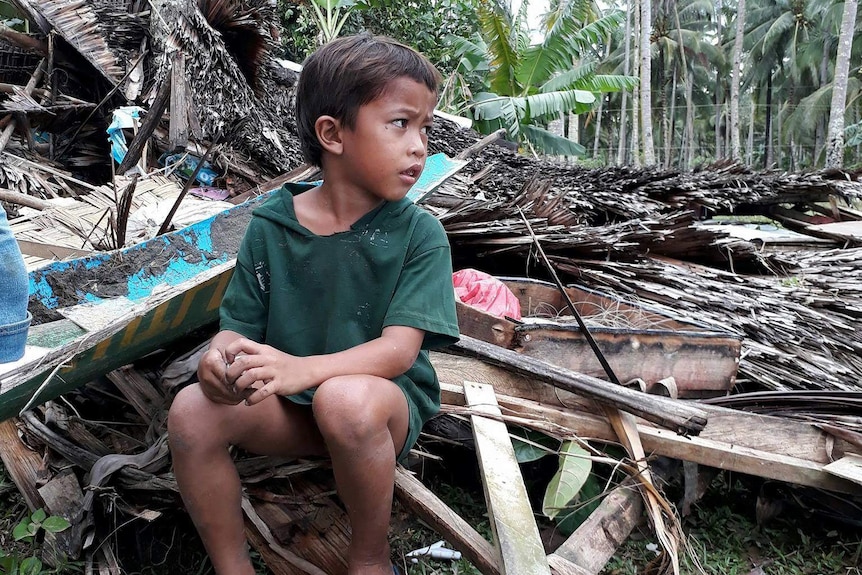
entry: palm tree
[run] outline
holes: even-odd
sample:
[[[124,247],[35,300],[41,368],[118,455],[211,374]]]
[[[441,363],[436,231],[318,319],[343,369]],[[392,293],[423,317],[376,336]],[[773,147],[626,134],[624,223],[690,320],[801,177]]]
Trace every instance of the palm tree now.
[[[651,81],[651,63],[652,59],[650,37],[652,27],[651,8],[651,0],[639,0],[640,12],[640,91],[644,163],[648,166],[655,164],[655,159],[652,124]]]
[[[795,106],[807,94],[798,92],[800,87],[813,84],[807,81],[812,71],[805,49],[810,43],[812,30],[818,29],[818,1],[802,2],[798,0],[763,0],[747,11],[746,19],[750,22],[744,43],[748,45],[750,65],[747,70],[748,79],[757,90],[763,93],[766,114],[765,123],[764,167],[771,166],[775,158],[773,144],[774,120],[776,116],[773,104],[777,92],[783,92],[781,99],[786,111]]]
[[[833,86],[828,136],[826,166],[831,167],[842,167],[844,154],[844,119],[850,55],[852,47],[857,7],[857,0],[845,0]]]
[[[590,111],[597,102],[596,94],[631,89],[636,81],[626,76],[597,74],[595,48],[622,23],[622,12],[613,11],[589,23],[584,23],[592,6],[589,0],[559,0],[543,18],[541,23],[542,41],[535,44],[530,43],[526,18],[527,2],[523,2],[519,14],[513,15],[508,5],[496,0],[488,0],[479,6],[480,34],[471,39],[454,38],[453,43],[461,60],[456,73],[463,78],[473,77],[473,84],[465,94],[471,98],[450,111],[460,112],[462,107],[472,110],[478,131],[486,133],[505,127],[509,138],[534,151],[554,155],[581,156],[586,150],[579,144],[547,130],[547,123],[570,114],[580,114]],[[443,102],[451,101],[444,93]]]
[[[730,98],[731,159],[740,161],[740,134],[739,109],[740,81],[742,61],[745,14],[745,0],[738,0],[737,11],[734,44],[733,44],[732,67]]]

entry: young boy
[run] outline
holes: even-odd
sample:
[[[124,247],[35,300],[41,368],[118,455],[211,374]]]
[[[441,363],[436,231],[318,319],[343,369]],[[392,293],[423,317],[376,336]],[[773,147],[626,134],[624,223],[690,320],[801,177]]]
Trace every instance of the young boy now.
[[[170,444],[179,488],[218,575],[253,574],[243,530],[240,481],[227,448],[232,444],[261,455],[330,456],[339,495],[347,510],[353,534],[348,553],[349,575],[392,575],[388,534],[396,461],[403,459],[415,442],[423,423],[439,410],[439,386],[426,350],[458,340],[449,246],[440,222],[404,198],[424,168],[440,73],[420,54],[390,39],[363,35],[338,39],[320,49],[306,61],[297,88],[297,124],[305,159],[323,170],[322,186],[287,185],[253,213],[238,259],[236,270],[221,305],[221,329],[198,365],[199,382],[178,393],[169,413]]]

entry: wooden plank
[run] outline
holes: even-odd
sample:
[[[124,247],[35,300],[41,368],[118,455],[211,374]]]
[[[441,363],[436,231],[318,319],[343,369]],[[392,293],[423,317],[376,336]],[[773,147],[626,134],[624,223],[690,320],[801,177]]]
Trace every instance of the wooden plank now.
[[[78,249],[54,244],[37,242],[22,239],[18,239],[17,242],[23,254],[37,257],[48,260],[60,260],[71,257],[83,257],[91,254],[91,251]]]
[[[395,483],[395,494],[403,506],[422,520],[443,537],[453,548],[457,550],[484,575],[501,575],[499,551],[462,518],[450,508],[429,489],[400,465],[396,468]]]
[[[862,485],[862,456],[855,454],[848,454],[843,457],[825,466],[824,470],[829,473]]]
[[[702,430],[707,420],[707,413],[699,408],[668,398],[650,395],[582,374],[478,340],[462,335],[460,341],[450,348],[495,364],[515,373],[528,376],[563,389],[589,397],[604,404],[621,409],[668,428],[696,434]]]
[[[160,121],[169,103],[171,91],[171,77],[166,77],[161,84],[153,102],[143,121],[139,130],[132,140],[122,161],[116,170],[116,174],[124,174],[134,166],[142,156],[146,145]]]
[[[551,556],[559,557],[582,569],[583,573],[595,574],[600,572],[610,558],[615,554],[617,549],[627,538],[644,512],[642,496],[630,481],[622,485],[606,496],[600,505],[554,553],[548,558],[553,566],[554,562]]]
[[[472,415],[471,419],[490,521],[501,556],[502,574],[517,575],[532,575],[551,574],[548,563],[506,425],[500,419],[501,413],[491,386],[464,381],[464,393],[468,404],[474,411],[491,416]]]
[[[548,561],[554,575],[593,575],[592,573],[556,554],[550,554],[548,557]]]
[[[179,50],[173,55],[171,70],[170,120],[169,127],[169,136],[170,150],[186,146],[188,142],[188,113],[187,86],[185,76],[185,57],[183,51]]]
[[[840,237],[855,243],[862,240],[862,222],[858,221],[848,221],[844,222],[838,222],[808,226],[805,230],[816,232],[829,234],[834,237]]]
[[[709,414],[708,422],[699,437],[787,456],[827,464],[848,451],[858,451],[847,441],[835,438],[816,425],[798,420],[752,413],[708,404],[696,404]],[[460,388],[462,381],[469,380],[493,385],[497,394],[541,403],[548,407],[565,407],[585,413],[599,413],[599,408],[595,402],[535,380],[527,376],[514,374],[473,358],[455,356],[438,352],[431,352],[431,360],[441,382]]]
[[[526,374],[516,374],[499,367],[474,358],[433,351],[429,353],[431,361],[440,382],[460,386],[463,380],[492,385],[498,395],[524,398],[554,406],[567,407],[580,410],[595,411],[599,409],[596,402],[565,390],[557,388],[552,385],[538,381]]]
[[[568,287],[566,294],[590,328],[590,332],[620,380],[625,382],[639,377],[649,384],[674,376],[680,397],[699,397],[725,395],[735,384],[741,345],[741,338],[701,325],[681,321],[645,306],[636,306],[592,290]],[[517,297],[524,317],[522,322],[496,317],[466,304],[456,302],[460,333],[589,376],[607,379],[606,373],[580,329],[574,322],[566,300],[555,286],[542,281],[505,277],[500,279]]]
[[[834,476],[824,471],[824,463],[769,452],[722,441],[718,438],[687,437],[640,423],[637,428],[647,452],[727,470],[736,471],[756,476],[847,493],[862,493],[862,488],[854,483]],[[498,395],[497,400],[501,406],[523,418],[559,425],[583,438],[615,442],[619,439],[605,418],[591,414],[547,406],[528,400]],[[465,405],[463,389],[457,386],[441,383],[443,403],[450,405]]]
[[[92,516],[84,517],[84,495],[76,477],[71,469],[65,469],[43,486],[39,488],[39,492],[45,502],[47,515],[52,516],[60,516],[69,521],[70,527],[62,532],[56,533],[45,532],[45,548],[44,555],[48,563],[55,566],[62,565],[64,561],[79,558],[83,545],[84,531],[91,526]]]
[[[45,503],[36,486],[39,478],[47,473],[47,468],[39,455],[24,446],[19,439],[15,420],[9,419],[0,423],[0,458],[10,477],[18,488],[31,512],[44,507]]]
[[[166,408],[165,399],[156,387],[140,373],[131,367],[127,366],[107,373],[107,376],[130,403],[137,413],[147,422],[155,420]]]

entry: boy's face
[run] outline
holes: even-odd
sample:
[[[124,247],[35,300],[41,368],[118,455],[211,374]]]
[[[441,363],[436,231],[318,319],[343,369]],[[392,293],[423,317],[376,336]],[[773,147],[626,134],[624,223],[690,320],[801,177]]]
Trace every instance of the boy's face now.
[[[426,160],[428,135],[433,119],[433,111],[436,105],[436,94],[424,85],[408,77],[400,77],[389,83],[382,95],[359,109],[354,128],[342,130],[342,160],[348,164],[346,173],[351,183],[361,192],[379,199],[394,201],[402,199],[418,179]]]

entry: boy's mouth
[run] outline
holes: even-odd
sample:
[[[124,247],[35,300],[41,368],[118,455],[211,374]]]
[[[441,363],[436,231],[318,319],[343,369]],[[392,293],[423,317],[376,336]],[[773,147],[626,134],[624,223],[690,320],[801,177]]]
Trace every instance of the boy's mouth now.
[[[403,173],[411,177],[418,177],[419,174],[421,170],[422,169],[418,166],[413,166],[402,172]]]
[[[401,175],[407,178],[415,181],[419,176],[421,174],[422,168],[420,165],[416,164],[407,169],[402,171]]]

